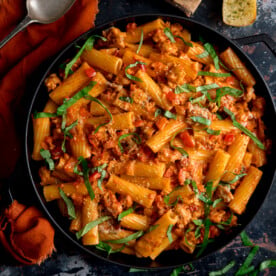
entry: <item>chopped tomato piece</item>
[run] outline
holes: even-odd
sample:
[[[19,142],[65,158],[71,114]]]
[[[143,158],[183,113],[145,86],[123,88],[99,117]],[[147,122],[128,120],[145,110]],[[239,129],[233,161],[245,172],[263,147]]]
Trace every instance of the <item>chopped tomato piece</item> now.
[[[158,128],[159,129],[163,129],[164,128],[168,121],[165,117],[163,117],[159,118],[156,122],[157,123],[155,123]]]
[[[144,121],[142,120],[136,120],[134,123],[135,128],[136,127],[139,127],[144,125]]]
[[[102,175],[98,172],[94,172],[93,174],[89,176],[89,181],[92,182],[100,178],[101,176]]]
[[[166,98],[170,101],[172,101],[176,99],[176,94],[171,91],[170,91],[166,94]]]
[[[96,74],[96,73],[95,69],[91,67],[91,68],[86,69],[85,72],[85,73],[89,78],[93,78]]]
[[[234,134],[228,133],[230,134],[226,134],[223,139],[227,144],[231,144],[234,140],[234,136],[235,138]]]
[[[186,132],[182,132],[180,135],[180,137],[185,146],[190,147],[195,147],[195,143],[194,138],[190,135],[188,131],[184,131]]]
[[[234,76],[230,76],[226,78],[226,82],[227,84],[232,85],[236,83],[236,80]]]

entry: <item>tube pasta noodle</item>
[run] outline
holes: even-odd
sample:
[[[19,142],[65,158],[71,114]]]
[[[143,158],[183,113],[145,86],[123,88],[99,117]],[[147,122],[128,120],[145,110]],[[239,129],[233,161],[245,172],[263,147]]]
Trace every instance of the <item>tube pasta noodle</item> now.
[[[220,57],[227,67],[228,67],[233,70],[233,73],[246,85],[250,87],[250,86],[254,86],[256,83],[255,79],[239,58],[229,46],[225,51],[220,54]]]
[[[126,129],[133,129],[134,127],[133,120],[134,122],[134,113],[132,112],[126,112],[128,113],[123,113],[116,115],[113,116],[112,122],[109,126],[113,129],[121,130]],[[101,116],[103,117],[93,117],[89,118],[86,120],[86,124],[92,125],[95,127],[96,127],[101,124],[106,123],[111,119],[105,116]]]
[[[87,64],[89,63],[84,62],[75,72],[62,82],[62,84],[60,85],[54,90],[49,94],[50,98],[56,103],[60,105],[61,104],[62,104],[64,99],[73,95],[77,92],[82,88],[87,85],[90,79],[86,74],[86,70],[90,68],[91,67]]]
[[[186,52],[190,59],[200,62],[204,64],[210,64],[212,63],[212,59],[210,55],[208,55],[205,57],[199,57],[197,56],[201,54],[206,51],[205,50],[203,46],[201,44],[194,42],[192,43],[193,47],[188,47],[187,52]]]
[[[141,215],[133,213],[130,214],[122,218],[121,223],[122,226],[128,229],[135,230],[145,230],[148,228],[149,224],[149,218],[146,216]]]
[[[174,120],[170,120],[168,124],[165,127],[165,128],[159,131],[146,142],[147,145],[151,148],[153,152],[157,152],[167,143],[172,139],[175,134],[186,127],[186,124],[183,122]]]
[[[233,144],[229,147],[228,152],[230,154],[230,158],[225,169],[226,169],[226,172],[222,178],[222,180],[226,182],[231,181],[235,177],[234,173],[239,173],[240,168],[249,142],[249,136],[239,134]]]
[[[134,161],[135,162],[131,162],[126,168],[126,173],[129,175],[133,176],[152,177],[162,177],[165,171],[166,167],[165,163],[160,163],[154,164],[156,163],[146,163]]]
[[[161,29],[165,28],[165,24],[161,19],[157,19],[153,21],[145,24],[127,32],[126,35],[126,42],[131,43],[136,43],[140,41],[141,33],[142,29],[145,37],[151,32],[157,29]]]
[[[84,198],[84,201],[82,209],[82,227],[85,227],[88,223],[93,221],[97,219],[98,217],[98,211],[97,207],[98,203],[94,200],[93,200],[88,196]],[[85,245],[94,245],[99,243],[98,225],[96,225],[96,226],[89,230],[82,238],[82,243]]]
[[[230,202],[229,206],[233,212],[237,213],[238,214],[242,214],[244,211],[248,202],[254,191],[260,180],[262,175],[262,171],[261,171],[256,168],[252,166],[248,170],[247,174],[239,185],[234,194],[234,199]]]
[[[230,154],[229,154],[224,151],[219,149],[214,156],[209,166],[209,167],[205,180],[206,182],[211,181],[213,182],[213,187],[216,187],[218,184],[224,172],[230,158]]]
[[[135,176],[123,175],[121,177],[126,180],[133,183],[138,184],[150,189],[157,190],[164,190],[162,191],[166,194],[170,192],[171,190],[170,178],[152,177]]]
[[[167,236],[167,230],[170,224],[171,225],[175,225],[177,221],[177,216],[171,211],[173,210],[169,210],[168,212],[163,215],[160,219],[156,221],[155,225],[159,225],[155,229],[150,232],[146,234],[137,242],[135,246],[136,254],[139,256],[148,257],[152,255],[152,253],[154,258],[156,254],[155,250],[161,246],[162,242]]]
[[[81,57],[86,61],[92,66],[94,66],[104,71],[115,74],[118,74],[122,66],[122,59],[106,53],[95,49],[90,49],[92,50],[85,50],[82,55]]]
[[[147,73],[142,71],[143,70],[139,70],[136,74],[136,77],[140,79],[142,81],[137,81],[137,85],[144,89],[147,94],[155,101],[157,105],[165,109],[170,109],[170,107],[171,107],[166,98],[164,94],[162,94],[162,92],[160,88],[155,82]]]
[[[76,216],[70,223],[69,230],[79,237],[82,229],[89,229],[78,242],[106,250],[111,248],[122,253],[154,260],[164,251],[178,249],[190,254],[200,254],[213,235],[213,224],[217,233],[225,232],[239,224],[239,215],[246,212],[246,207],[262,175],[261,167],[266,164],[271,143],[265,132],[266,127],[262,119],[264,99],[255,94],[255,79],[230,47],[222,53],[214,44],[220,63],[218,71],[211,55],[201,56],[206,51],[201,42],[191,40],[191,33],[178,23],[164,22],[161,18],[140,26],[130,22],[125,31],[114,27],[102,32],[107,41],[97,40],[91,51],[86,48],[72,68],[73,73],[65,79],[61,68],[44,82],[50,95],[43,112],[38,112],[33,119],[34,136],[32,158],[42,163],[39,172],[41,188],[47,202],[57,200],[62,214],[68,218],[67,212],[74,207]],[[225,223],[232,213],[238,214],[227,227],[216,227]],[[60,187],[70,201],[60,197]],[[259,149],[260,144],[266,145],[267,149]],[[92,80],[95,86],[89,88]],[[248,130],[244,130],[235,120]],[[143,42],[140,36],[143,30]]]

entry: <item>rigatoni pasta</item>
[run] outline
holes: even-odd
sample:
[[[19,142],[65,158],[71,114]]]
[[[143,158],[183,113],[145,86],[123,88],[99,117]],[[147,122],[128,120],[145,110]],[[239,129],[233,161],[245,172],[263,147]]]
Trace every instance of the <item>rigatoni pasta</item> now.
[[[266,137],[262,120],[263,110],[259,103],[263,101],[254,91],[255,79],[230,47],[221,54],[210,42],[191,41],[191,34],[179,24],[169,23],[159,18],[140,26],[130,22],[125,31],[113,28],[104,31],[102,36],[90,37],[73,65],[65,60],[66,78],[62,69],[45,81],[50,99],[42,112],[35,112],[33,116],[34,143],[32,159],[47,162],[39,170],[45,201],[58,201],[65,215],[72,219],[70,229],[83,244],[113,253],[120,252],[154,260],[164,251],[178,248],[190,254],[201,255],[208,243],[223,231],[227,231],[238,223],[237,216],[243,213],[262,176],[262,171],[258,168],[265,164],[270,142]]]

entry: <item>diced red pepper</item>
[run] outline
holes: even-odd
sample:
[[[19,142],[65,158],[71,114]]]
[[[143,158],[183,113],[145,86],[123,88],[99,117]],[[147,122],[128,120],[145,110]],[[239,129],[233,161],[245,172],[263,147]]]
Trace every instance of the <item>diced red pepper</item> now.
[[[175,100],[177,95],[171,91],[170,91],[166,94],[166,98],[170,101],[171,101],[171,102]]]
[[[228,144],[231,144],[234,140],[235,135],[230,133],[225,135],[224,136],[223,140]]]
[[[185,146],[190,147],[195,147],[195,143],[194,138],[190,135],[188,131],[184,131],[186,132],[182,132],[180,135],[180,137]]]
[[[89,181],[91,182],[95,181],[101,177],[101,174],[98,172],[94,172],[93,174],[89,176]]]
[[[95,69],[91,67],[92,68],[89,68],[85,70],[85,75],[86,73],[87,77],[92,78],[96,75],[96,73]]]

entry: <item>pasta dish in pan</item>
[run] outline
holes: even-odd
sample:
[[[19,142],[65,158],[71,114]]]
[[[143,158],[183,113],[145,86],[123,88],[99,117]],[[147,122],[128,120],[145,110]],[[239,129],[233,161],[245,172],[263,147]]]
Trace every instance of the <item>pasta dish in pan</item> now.
[[[262,176],[262,171],[258,168],[266,164],[266,155],[271,143],[265,136],[265,128],[262,118],[264,111],[264,99],[256,95],[254,89],[255,79],[231,48],[221,52],[203,38],[191,39],[191,34],[179,24],[174,24],[158,19],[140,26],[130,22],[124,32],[114,27],[104,31],[102,36],[96,35],[89,37],[82,46],[77,49],[74,57],[60,65],[58,72],[50,74],[44,82],[50,94],[43,112],[33,113],[34,146],[32,156],[34,160],[45,160],[47,164],[40,168],[39,173],[46,201],[57,200],[61,212],[71,220],[70,229],[84,245],[96,247],[109,253],[121,252],[154,259],[165,250],[181,249],[190,254],[201,255],[210,242],[223,232],[238,224],[238,216],[243,213],[249,200]]]

